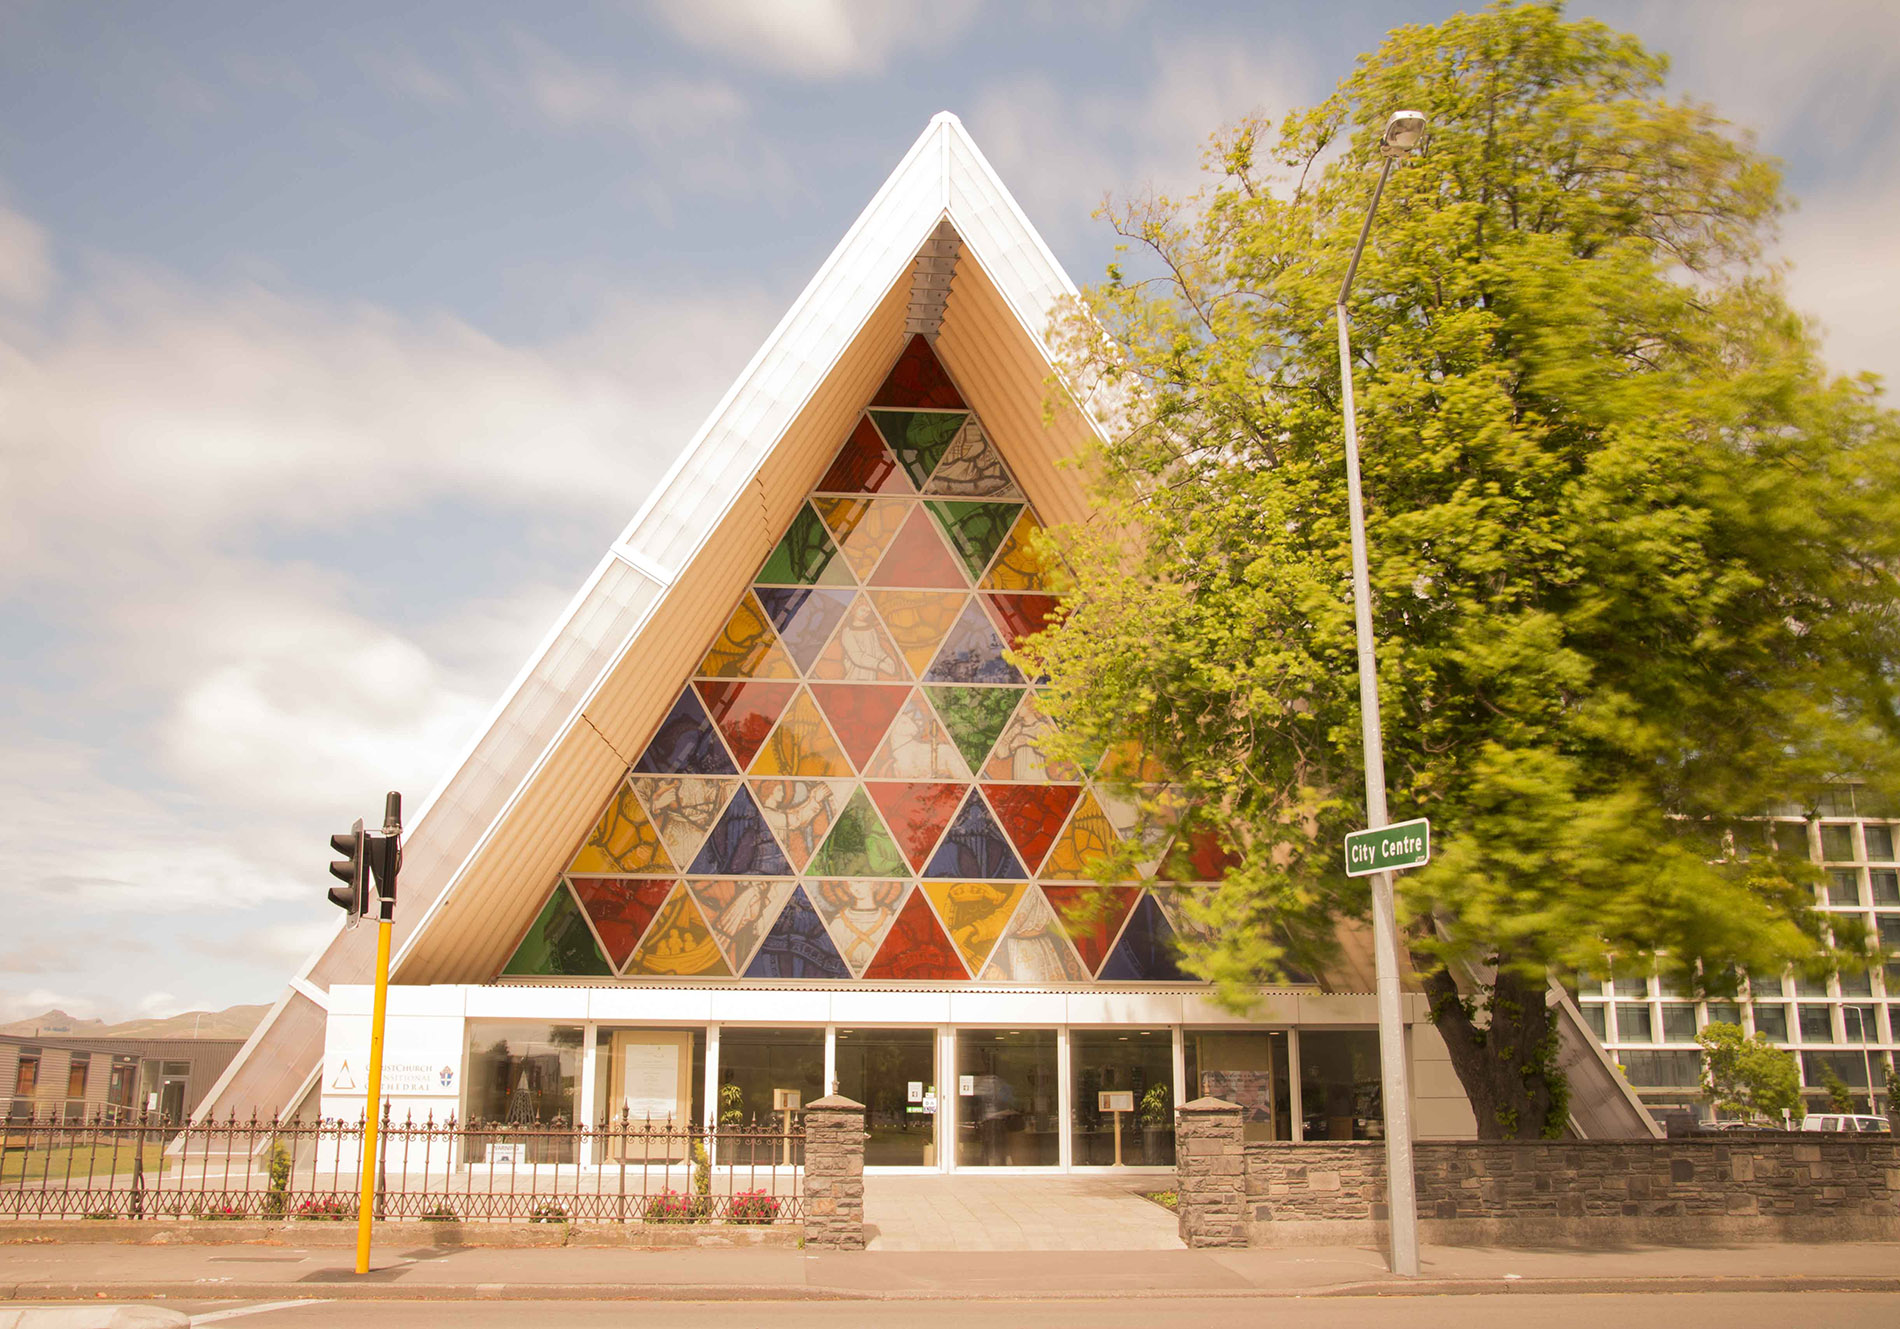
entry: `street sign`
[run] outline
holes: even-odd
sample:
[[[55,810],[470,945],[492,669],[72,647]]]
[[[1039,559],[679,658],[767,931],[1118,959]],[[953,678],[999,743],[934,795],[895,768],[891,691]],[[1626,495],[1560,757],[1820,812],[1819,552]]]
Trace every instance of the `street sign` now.
[[[1344,838],[1347,876],[1363,876],[1379,872],[1424,866],[1430,859],[1429,819],[1421,818],[1376,829],[1350,833]]]

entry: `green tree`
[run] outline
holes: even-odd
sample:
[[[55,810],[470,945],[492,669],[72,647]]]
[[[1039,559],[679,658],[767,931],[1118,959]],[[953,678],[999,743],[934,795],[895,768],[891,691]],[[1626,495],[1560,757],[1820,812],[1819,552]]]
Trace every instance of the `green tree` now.
[[[1664,97],[1665,60],[1597,22],[1570,22],[1556,5],[1508,5],[1394,33],[1317,108],[1236,126],[1211,140],[1209,186],[1189,201],[1148,197],[1108,209],[1130,252],[1063,331],[1070,378],[1114,413],[1112,439],[1089,460],[1097,519],[1051,535],[1076,575],[1064,620],[1023,647],[1072,761],[1129,738],[1179,782],[1163,792],[1130,762],[1109,763],[1155,819],[1219,841],[1233,864],[1195,914],[1187,964],[1239,1003],[1259,980],[1325,965],[1339,920],[1365,915],[1364,883],[1341,874],[1340,837],[1364,821],[1334,300],[1377,173],[1379,131],[1395,107],[1429,114],[1430,144],[1394,171],[1352,301],[1391,815],[1434,819],[1435,862],[1398,882],[1413,959],[1485,1137],[1559,1133],[1567,1115],[1544,992],[1550,971],[1655,963],[1686,990],[1731,991],[1738,971],[1864,963],[1857,936],[1822,929],[1804,856],[1777,855],[1751,815],[1844,777],[1896,788],[1896,556],[1900,554],[1900,432],[1871,380],[1832,381],[1761,249],[1785,203],[1775,168],[1709,110]],[[1129,844],[1098,875],[1127,881],[1145,850]]]
[[[1798,1070],[1793,1055],[1769,1043],[1760,1033],[1748,1039],[1738,1025],[1725,1022],[1711,1022],[1696,1037],[1704,1055],[1703,1085],[1705,1097],[1717,1110],[1741,1114],[1751,1120],[1765,1120],[1779,1125],[1784,1111],[1794,1115],[1802,1111]]]
[[[1858,1111],[1855,1099],[1849,1086],[1832,1067],[1827,1067],[1821,1084],[1829,1099],[1829,1111],[1836,1113],[1854,1113]]]

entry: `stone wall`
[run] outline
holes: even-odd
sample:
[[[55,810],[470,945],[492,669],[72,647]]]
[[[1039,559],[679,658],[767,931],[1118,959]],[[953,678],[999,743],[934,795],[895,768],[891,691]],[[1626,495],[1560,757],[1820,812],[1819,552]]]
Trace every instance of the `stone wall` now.
[[[1900,1144],[1895,1138],[1762,1133],[1653,1141],[1417,1142],[1415,1152],[1421,1241],[1446,1244],[1605,1246],[1636,1240],[1678,1244],[1742,1240],[1900,1240]],[[1387,1216],[1383,1143],[1242,1144],[1246,1244],[1258,1246],[1383,1242]],[[1198,1113],[1204,1150],[1217,1158],[1240,1139],[1239,1116],[1216,1108]],[[1182,1167],[1179,1180],[1183,1240],[1191,1245],[1234,1244],[1230,1234],[1209,1226],[1209,1242],[1188,1218],[1191,1190],[1200,1191],[1205,1180]],[[1214,1192],[1228,1203],[1224,1185]]]
[[[1190,1247],[1243,1247],[1249,1244],[1246,1184],[1246,1163],[1241,1126],[1241,1111],[1236,1105],[1212,1098],[1201,1098],[1180,1106],[1177,1113],[1176,1149],[1178,1231],[1182,1241]]]
[[[865,1243],[863,1213],[864,1105],[839,1095],[831,1095],[810,1103],[805,1110],[805,1164],[804,1231],[807,1248],[862,1249]]]

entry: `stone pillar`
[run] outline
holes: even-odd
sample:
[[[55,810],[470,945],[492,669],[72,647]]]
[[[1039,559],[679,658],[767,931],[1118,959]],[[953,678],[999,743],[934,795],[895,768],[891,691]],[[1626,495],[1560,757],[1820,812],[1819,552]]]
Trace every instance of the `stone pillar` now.
[[[1177,1112],[1177,1213],[1180,1238],[1189,1248],[1244,1247],[1248,1244],[1245,1161],[1241,1108],[1235,1104],[1207,1096],[1180,1106]]]
[[[865,1144],[864,1105],[834,1093],[808,1104],[805,1111],[804,1231],[806,1248],[837,1249],[861,1249],[865,1246],[863,1215],[863,1164]]]

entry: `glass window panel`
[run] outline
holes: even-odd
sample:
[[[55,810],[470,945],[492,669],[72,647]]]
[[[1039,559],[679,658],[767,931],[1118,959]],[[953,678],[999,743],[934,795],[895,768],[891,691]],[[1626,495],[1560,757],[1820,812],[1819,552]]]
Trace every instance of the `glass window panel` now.
[[[1696,1051],[1627,1051],[1618,1054],[1617,1059],[1623,1067],[1627,1081],[1635,1088],[1674,1088],[1699,1086],[1701,1074],[1701,1054]]]
[[[927,670],[938,648],[960,615],[966,598],[961,593],[929,590],[879,590],[869,592],[869,600],[893,642],[901,651],[911,674],[921,674]],[[931,540],[938,539],[926,523],[925,530]],[[943,558],[949,560],[948,550],[943,550]]]
[[[777,1124],[773,1106],[775,1089],[797,1090],[801,1104],[808,1104],[826,1095],[823,1081],[825,1036],[823,1028],[765,1029],[725,1026],[721,1031],[718,1061],[720,1091],[719,1112],[722,1123],[768,1126]]]
[[[904,874],[907,865],[864,790],[861,786],[852,795],[808,869],[814,875],[848,877],[890,877]]]
[[[872,402],[875,407],[912,407],[925,409],[962,410],[965,404],[923,335],[914,333]]]
[[[1846,824],[1823,824],[1820,829],[1820,835],[1823,859],[1827,861],[1850,862],[1858,858],[1854,847],[1853,826]]]
[[[1642,998],[1648,995],[1648,965],[1637,967],[1626,964],[1617,964],[1613,970],[1613,988],[1615,995],[1619,997]]]
[[[1797,969],[1795,973],[1795,992],[1798,997],[1826,997],[1831,995],[1828,984],[1825,977],[1810,976]]]
[[[928,1029],[872,1029],[839,1029],[836,1044],[838,1093],[866,1105],[867,1138],[864,1161],[869,1166],[937,1166],[937,1124],[941,1101],[936,1072],[936,1033]]]
[[[851,972],[822,920],[811,903],[804,886],[796,887],[744,971],[747,978],[844,980],[852,977]]]
[[[926,868],[925,875],[930,877],[969,880],[1020,880],[1027,875],[977,789],[973,787],[962,808],[954,819]]]
[[[898,470],[896,462],[868,418],[862,417],[817,487],[821,491],[840,493],[909,493],[912,488]]]
[[[1585,1022],[1600,1043],[1607,1041],[1607,1009],[1602,1003],[1585,1003],[1579,1008]]]
[[[1851,1043],[1879,1042],[1880,1038],[1876,1008],[1870,1004],[1855,1003],[1842,1006],[1842,1026],[1846,1040]]]
[[[769,829],[750,790],[742,786],[736,790],[724,813],[695,858],[689,870],[694,875],[746,875],[791,876],[790,864]]]
[[[981,768],[1023,694],[1015,688],[961,686],[931,686],[923,690],[972,771]]]
[[[1126,1165],[1173,1166],[1175,1159],[1173,1100],[1172,1037],[1169,1030],[1073,1030],[1070,1035],[1070,1054],[1074,1083],[1072,1089],[1072,1156],[1075,1166],[1107,1166],[1118,1161]],[[1120,1113],[1120,1157],[1115,1156],[1116,1113],[1100,1110],[1102,1092],[1130,1092],[1133,1110]]]
[[[557,882],[543,909],[528,929],[503,970],[503,974],[529,976],[608,976],[614,971],[597,945],[580,908],[565,886]]]
[[[522,1163],[575,1163],[574,1138],[563,1130],[544,1133],[534,1128],[567,1126],[577,1118],[583,1032],[580,1026],[533,1022],[471,1021],[468,1026],[468,1052],[465,1082],[468,1124],[492,1128],[470,1141],[471,1163],[489,1162],[489,1153],[502,1145]],[[524,1128],[519,1135],[510,1135],[508,1127]]]
[[[1005,541],[1023,508],[1020,503],[930,500],[925,505],[963,561],[972,581],[979,580],[999,547]]]
[[[1895,862],[1893,829],[1889,824],[1863,824],[1863,831],[1867,860],[1874,862]]]
[[[800,670],[808,670],[855,598],[852,590],[759,587],[754,592],[779,634],[779,640],[790,653]]]
[[[1056,1166],[1059,1162],[1057,1040],[1054,1030],[959,1030],[957,1034],[958,1094],[957,1162],[959,1166]]]
[[[867,583],[872,586],[884,588],[965,588],[970,583],[962,565],[921,505],[915,505]],[[885,614],[886,623],[904,644],[902,629]],[[912,655],[912,667],[920,671],[923,665]],[[958,612],[963,607],[959,597]]]
[[[1180,950],[1177,936],[1151,893],[1140,900],[1098,976],[1105,981],[1180,982],[1191,981],[1179,965]]]
[[[861,769],[868,763],[909,695],[907,687],[817,682],[811,685],[810,692],[853,765]]]
[[[70,1099],[83,1099],[86,1093],[90,1062],[89,1055],[74,1053],[69,1063],[66,1097]]]
[[[1752,1007],[1755,1030],[1773,1043],[1784,1044],[1789,1041],[1787,1006],[1778,1003],[1770,1004],[1757,1003]]]
[[[1774,827],[1774,839],[1777,850],[1782,854],[1802,859],[1810,858],[1811,848],[1805,823],[1777,823]]]
[[[955,949],[932,911],[924,891],[913,889],[873,959],[864,972],[864,977],[871,980],[958,981],[968,977]]]
[[[1798,1006],[1801,1041],[1808,1043],[1835,1043],[1831,1010],[1829,1006],[1817,1003],[1804,1003]]]
[[[1875,906],[1886,905],[1900,905],[1900,871],[1875,869],[1869,873],[1872,902]]]
[[[1302,1031],[1299,1040],[1300,1080],[1304,1138],[1310,1142],[1384,1138],[1378,1036],[1374,1030],[1354,1031]]]
[[[1241,1105],[1243,1130],[1246,1141],[1292,1140],[1290,1065],[1287,1034],[1283,1031],[1189,1031],[1184,1039],[1186,1092],[1189,1097],[1213,1097]]]
[[[1842,996],[1871,996],[1871,976],[1867,971],[1855,972],[1842,972],[1837,975]]]
[[[797,683],[735,679],[731,680],[701,680],[696,686],[706,710],[725,738],[737,763],[743,766],[751,763],[781,714],[797,692]]]
[[[1709,1023],[1726,1023],[1740,1027],[1742,1023],[1739,1004],[1731,1002],[1709,1002],[1707,1006],[1707,1018]]]
[[[1859,870],[1850,868],[1844,869],[1834,868],[1827,871],[1827,903],[1832,906],[1856,906],[1860,905]]]
[[[613,1051],[616,1034],[650,1034],[669,1040],[688,1031],[673,1029],[642,1029],[625,1026],[599,1025],[596,1032],[597,1069],[594,1099],[591,1105],[591,1121],[601,1124],[617,1114],[626,1104],[625,1097],[614,1102],[614,1082]],[[677,1121],[698,1124],[705,1121],[704,1087],[705,1077],[706,1034],[704,1029],[690,1030],[691,1058],[689,1077],[689,1096]],[[612,1145],[597,1150],[595,1157],[597,1163],[611,1157]]]
[[[1652,1025],[1651,1010],[1648,1004],[1618,1003],[1616,1009],[1618,1032],[1618,1041],[1622,1043],[1645,1043],[1654,1041]]]
[[[962,412],[901,411],[873,409],[867,413],[914,485],[922,489],[968,416]]]
[[[1024,884],[989,881],[928,882],[920,883],[920,888],[928,897],[971,974],[980,973],[1010,920],[1025,890]]]
[[[1852,1089],[1864,1089],[1868,1082],[1868,1062],[1861,1054],[1841,1052],[1802,1052],[1801,1057],[1804,1078],[1809,1089],[1823,1086],[1831,1073]],[[1865,1111],[1864,1101],[1852,1110]],[[1824,1107],[1822,1111],[1832,1110]]]
[[[973,598],[965,607],[946,638],[923,681],[927,683],[983,683],[1016,684],[1024,681],[1021,675],[1003,656],[1005,644],[993,623],[980,605]],[[973,765],[980,764],[982,757],[971,760]]]
[[[1900,953],[1900,914],[1884,913],[1877,916],[1877,928],[1881,949],[1889,953]]]
[[[1058,785],[985,785],[985,794],[1029,871],[1038,868],[1062,827],[1079,793],[1078,786]]]
[[[1694,1042],[1697,1029],[1695,1008],[1693,1004],[1664,1002],[1661,1008],[1663,1027],[1663,1041],[1670,1043],[1685,1043]]]
[[[927,494],[1014,499],[1020,500],[1023,496],[1013,481],[1005,464],[976,419],[971,416],[953,438],[925,489]]]

